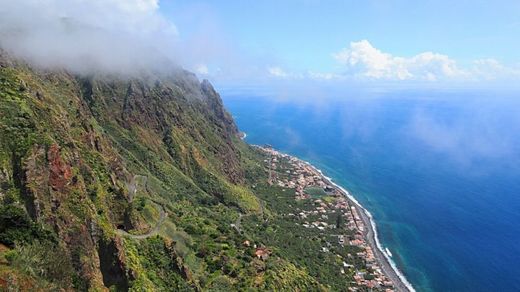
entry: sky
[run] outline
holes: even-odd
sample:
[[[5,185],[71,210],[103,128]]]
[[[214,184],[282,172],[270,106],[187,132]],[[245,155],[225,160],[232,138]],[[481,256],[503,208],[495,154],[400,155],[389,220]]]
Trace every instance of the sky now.
[[[0,45],[9,51],[43,66],[63,67],[78,72],[107,71],[117,73],[170,67],[163,65],[173,63],[195,72],[201,78],[235,87],[254,84],[316,83],[353,84],[363,85],[438,86],[449,84],[463,84],[469,86],[479,86],[483,84],[516,85],[520,79],[520,2],[515,0],[474,1],[350,0],[266,0],[260,1],[234,0],[0,0]]]
[[[179,1],[165,1],[160,5],[165,14],[175,20],[181,36],[203,31],[206,24],[197,17],[209,19],[210,23],[240,58],[245,58],[243,67],[255,67],[253,73],[261,75],[262,68],[268,76],[280,79],[317,79],[401,81],[441,81],[448,82],[519,79],[520,72],[520,1],[449,1],[375,0],[361,1],[335,0],[321,1],[317,0],[211,1]],[[206,64],[203,71],[213,72],[223,70],[217,62],[212,67]]]

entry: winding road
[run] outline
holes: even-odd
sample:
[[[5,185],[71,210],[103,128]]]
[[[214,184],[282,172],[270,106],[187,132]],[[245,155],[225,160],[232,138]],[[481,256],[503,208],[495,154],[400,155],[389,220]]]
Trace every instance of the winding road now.
[[[144,234],[137,234],[139,235],[129,233],[126,231],[121,229],[117,229],[117,234],[127,237],[135,239],[145,239],[150,237],[156,235],[159,229],[166,219],[168,215],[163,206],[159,203],[152,200],[151,201],[159,206],[160,217],[155,226],[146,233]],[[130,203],[137,192],[138,181],[137,183],[137,178],[142,177],[144,178],[144,185],[146,189],[147,185],[147,176],[134,175],[131,182],[128,185],[130,197]]]
[[[159,205],[160,209],[160,218],[156,224],[151,230],[144,234],[134,235],[136,234],[131,234],[126,231],[121,229],[117,229],[117,233],[122,236],[129,237],[135,239],[145,239],[150,237],[156,235],[161,225],[163,224],[167,217],[167,214],[162,206]]]

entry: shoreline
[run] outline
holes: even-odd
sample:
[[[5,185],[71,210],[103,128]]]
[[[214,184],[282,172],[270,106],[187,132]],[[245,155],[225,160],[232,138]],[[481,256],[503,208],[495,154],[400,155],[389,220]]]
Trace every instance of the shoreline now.
[[[382,268],[387,276],[391,279],[398,291],[406,291],[415,292],[415,290],[411,284],[404,275],[398,268],[395,263],[385,251],[379,240],[377,230],[377,226],[371,213],[365,208],[351,195],[349,191],[334,182],[331,178],[327,176],[319,169],[310,163],[291,155],[289,155],[307,164],[321,174],[325,180],[339,189],[343,194],[356,208],[361,216],[360,216],[367,227],[367,231],[365,235],[370,245],[374,251],[376,251],[377,256]]]
[[[295,156],[283,153],[273,149],[272,147],[268,146],[268,149],[280,154],[293,158],[295,160],[307,165],[320,175],[324,181],[336,188],[338,192],[346,198],[357,211],[366,229],[364,236],[370,247],[374,252],[374,254],[384,273],[392,282],[397,291],[404,291],[415,292],[415,290],[411,284],[404,275],[398,268],[395,263],[387,253],[379,241],[376,224],[371,213],[366,209],[351,195],[349,191],[336,183],[329,177],[324,174],[321,170],[310,163]],[[264,150],[264,146],[254,145],[252,146],[257,147]]]

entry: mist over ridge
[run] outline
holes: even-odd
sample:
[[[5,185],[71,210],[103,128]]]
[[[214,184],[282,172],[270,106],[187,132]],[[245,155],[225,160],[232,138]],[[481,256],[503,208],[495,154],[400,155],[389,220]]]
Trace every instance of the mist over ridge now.
[[[61,68],[77,73],[91,73],[100,72],[122,74],[129,74],[144,70],[163,71],[179,66],[180,52],[177,29],[175,25],[158,11],[158,0],[112,0],[108,1],[58,0],[43,1],[29,0],[16,1],[2,0],[0,4],[0,47],[12,55],[30,62],[35,65],[48,69]]]

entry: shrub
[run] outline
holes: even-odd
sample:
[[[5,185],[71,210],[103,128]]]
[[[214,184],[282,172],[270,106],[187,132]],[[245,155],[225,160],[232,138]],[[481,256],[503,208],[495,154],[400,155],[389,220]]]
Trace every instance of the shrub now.
[[[24,243],[29,243],[36,239],[39,239],[43,241],[55,241],[52,233],[43,229],[32,221],[24,210],[19,207],[12,205],[0,206],[0,243],[13,247],[15,242]]]
[[[59,287],[64,288],[70,288],[73,276],[73,268],[68,257],[64,255],[65,251],[60,248],[55,246],[49,242],[43,242],[35,241],[31,244],[17,244],[16,248],[6,254],[6,258],[11,266],[32,277],[36,277],[46,280]]]

